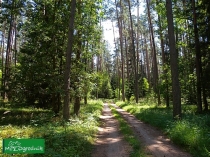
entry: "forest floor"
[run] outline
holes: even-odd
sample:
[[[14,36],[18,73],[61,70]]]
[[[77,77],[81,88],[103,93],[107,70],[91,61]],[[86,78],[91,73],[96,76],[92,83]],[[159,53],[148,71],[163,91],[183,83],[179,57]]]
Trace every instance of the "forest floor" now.
[[[155,128],[138,120],[134,116],[127,112],[121,109],[114,104],[110,104],[121,114],[121,116],[125,119],[132,129],[135,135],[139,140],[144,148],[146,156],[151,157],[191,157],[191,155],[184,151],[180,148],[174,145],[162,132]],[[95,147],[92,153],[92,157],[129,157],[129,155],[132,150],[131,146],[124,140],[123,136],[120,132],[119,127],[119,122],[114,118],[108,105],[105,103],[101,118],[102,124],[97,135],[97,139],[95,143]]]

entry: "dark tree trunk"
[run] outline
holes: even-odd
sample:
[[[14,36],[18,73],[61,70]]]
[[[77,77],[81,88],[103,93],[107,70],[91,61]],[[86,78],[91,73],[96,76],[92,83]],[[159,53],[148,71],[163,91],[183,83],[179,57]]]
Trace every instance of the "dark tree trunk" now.
[[[15,36],[14,43],[14,62],[16,68],[17,58],[17,25],[15,20],[14,25],[14,32]]]
[[[197,25],[196,9],[195,6],[195,0],[192,0],[193,12],[193,17],[194,33],[195,44],[196,58],[196,72],[197,84],[197,88],[196,86],[197,90],[196,89],[197,93],[197,112],[200,113],[202,112],[202,106],[201,85],[201,80],[202,82],[201,77],[202,70],[201,61],[201,54],[199,41],[199,37]]]
[[[174,26],[173,19],[172,8],[172,4],[171,0],[166,0],[167,19],[168,25],[169,44],[170,52],[170,58],[171,68],[172,82],[172,86],[173,104],[173,117],[176,118],[181,118],[181,94],[179,82],[178,64],[178,55],[176,52],[175,38],[174,33]]]
[[[64,93],[65,91],[64,98],[63,114],[63,118],[66,120],[68,120],[70,117],[70,110],[69,106],[70,102],[70,93],[69,95],[70,89],[70,79],[71,61],[71,57],[73,46],[73,41],[74,23],[76,7],[76,0],[72,0],[71,3],[71,12],[69,24],[68,41],[66,56],[66,61],[64,75]]]
[[[79,63],[81,59],[82,45],[82,34],[81,30],[78,30],[78,33],[77,38],[78,36],[77,43],[76,58],[76,62]],[[74,109],[74,114],[79,115],[80,105],[81,105],[80,102],[80,98],[79,94],[80,95],[79,91],[76,90],[79,88],[77,85],[74,85],[75,91],[77,91],[75,96]],[[82,69],[80,68],[78,68],[79,71],[77,72],[76,77],[75,83],[78,84],[80,83],[79,78],[81,74]],[[81,0],[79,1],[78,2],[78,15],[79,15],[81,19],[82,17],[81,18],[81,13],[82,5]],[[96,64],[98,64],[97,69],[101,71],[101,62],[100,55],[98,55],[99,63]],[[78,66],[77,64],[76,66]]]
[[[139,97],[139,91],[138,80],[138,76],[136,64],[136,53],[135,48],[134,37],[133,22],[131,12],[131,7],[130,0],[128,0],[129,11],[130,23],[131,33],[132,47],[133,59],[134,75],[135,79],[134,80],[135,84],[134,82],[134,90],[136,103],[138,103]]]
[[[54,115],[58,115],[60,110],[61,104],[61,97],[60,93],[56,93],[58,94],[53,94],[53,99],[52,97],[53,105],[53,112],[56,114]]]
[[[78,116],[79,115],[80,105],[80,99],[77,95],[75,98],[74,107],[74,114]]]
[[[9,79],[10,75],[11,57],[12,41],[12,34],[13,22],[13,18],[14,18],[13,14],[11,14],[10,25],[9,29],[7,42],[6,55],[4,70],[4,78],[2,79],[4,79],[3,83],[4,81],[3,88],[4,93],[3,95],[3,99],[8,98],[8,100],[10,96],[9,95],[8,82],[10,78]]]
[[[1,95],[3,99],[4,97],[4,90],[3,92],[4,86],[4,50],[5,46],[4,48],[5,44],[5,41],[4,43],[5,39],[5,24],[3,24],[4,26],[4,31],[2,31],[2,36],[1,51],[2,63],[1,67],[2,65],[1,72],[2,70],[2,74],[1,79],[2,77],[1,82],[1,92],[2,90]]]
[[[169,89],[168,85],[169,87],[167,74],[168,68],[167,70],[165,66],[166,64],[166,60],[165,58],[164,45],[163,35],[162,30],[163,32],[162,27],[161,19],[160,15],[158,15],[159,31],[160,37],[161,47],[162,61],[163,69],[164,67],[163,73],[166,84],[166,91],[164,93],[165,97],[166,107],[169,107]],[[157,5],[159,4],[159,0],[157,0]]]
[[[122,22],[123,24],[122,20],[122,16],[119,17],[118,9],[117,8],[117,4],[116,0],[115,1],[117,16],[119,31],[120,44],[121,60],[121,70],[122,86],[121,90],[122,92],[122,100],[125,101],[125,94],[124,83],[125,85],[124,80],[124,65],[125,61],[124,60],[123,48],[123,44],[122,29]],[[121,0],[120,1],[120,12],[122,15],[122,11],[121,7],[122,8],[121,4]]]
[[[158,105],[161,104],[160,97],[160,93],[158,87],[158,72],[157,61],[156,52],[156,48],[154,38],[153,27],[151,19],[149,4],[148,0],[146,0],[147,4],[148,17],[149,21],[149,25],[152,39],[153,53],[153,66],[154,70],[153,74],[154,90],[157,95],[158,99]]]
[[[84,104],[87,105],[87,96],[84,96]]]
[[[136,40],[136,52],[137,56],[136,67],[137,75],[141,73],[143,71],[139,71],[140,69],[139,65],[140,67],[139,60],[140,62],[139,49],[139,0],[137,0],[137,25]]]

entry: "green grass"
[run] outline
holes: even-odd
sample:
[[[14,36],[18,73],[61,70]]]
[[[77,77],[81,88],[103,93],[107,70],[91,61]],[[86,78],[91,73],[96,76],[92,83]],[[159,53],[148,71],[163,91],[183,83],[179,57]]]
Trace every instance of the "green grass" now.
[[[37,155],[19,155],[14,155],[17,156],[36,156],[71,157],[88,157],[91,153],[96,132],[97,132],[97,127],[99,124],[99,118],[103,106],[101,101],[89,101],[89,105],[82,105],[79,117],[72,116],[69,123],[64,122],[61,117],[52,117],[53,113],[51,111],[38,109],[17,109],[7,108],[6,110],[2,108],[0,110],[0,118],[4,117],[6,118],[0,119],[0,140],[8,138],[45,138],[45,154],[41,155],[35,154]],[[1,154],[3,152],[0,152],[0,155],[4,157],[11,156],[6,154]],[[9,110],[11,112],[4,115],[3,113]],[[2,150],[2,142],[0,142],[0,150]]]
[[[122,133],[126,141],[129,143],[133,150],[132,151],[130,155],[130,157],[144,157],[146,156],[144,151],[143,150],[143,149],[138,139],[137,140],[131,129],[127,123],[122,117],[116,110],[114,107],[110,106],[111,109],[113,114],[118,121],[119,121],[120,125],[120,130]]]
[[[156,127],[163,131],[172,141],[186,150],[196,157],[210,157],[210,115],[206,113],[204,114],[195,114],[195,106],[189,105],[182,105],[182,114],[183,112],[182,120],[174,121],[172,114],[172,108],[167,108],[162,106],[158,107],[148,102],[143,102],[136,104],[119,102],[116,104],[134,115],[139,119]]]

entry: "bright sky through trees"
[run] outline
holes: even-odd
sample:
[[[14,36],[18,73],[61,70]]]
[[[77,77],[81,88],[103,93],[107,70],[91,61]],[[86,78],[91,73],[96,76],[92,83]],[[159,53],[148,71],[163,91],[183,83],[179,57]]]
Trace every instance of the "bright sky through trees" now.
[[[104,40],[108,41],[108,42],[110,46],[110,48],[111,54],[114,48],[114,39],[113,32],[112,21],[110,20],[105,20],[107,21],[103,21],[102,23],[104,34]],[[139,14],[141,15],[144,14],[145,6],[144,7],[145,3],[144,2],[140,2]],[[119,36],[118,26],[117,28],[116,25],[116,21],[113,21],[113,25],[116,27],[114,28],[115,34],[115,38],[118,38]],[[137,15],[137,8],[133,9],[132,13],[133,15]]]

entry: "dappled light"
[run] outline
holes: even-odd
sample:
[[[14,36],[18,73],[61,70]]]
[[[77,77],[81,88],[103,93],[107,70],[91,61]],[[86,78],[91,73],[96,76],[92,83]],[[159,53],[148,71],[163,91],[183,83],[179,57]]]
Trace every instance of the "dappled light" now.
[[[126,120],[132,127],[138,139],[145,145],[146,145],[152,155],[157,156],[178,157],[181,156],[186,157],[190,157],[191,155],[181,151],[178,147],[174,146],[168,138],[164,137],[161,132],[157,130],[157,128],[147,125],[144,123],[138,120],[133,116],[129,113],[119,108],[115,105],[114,104],[112,105],[118,108],[116,109]]]
[[[15,138],[33,139],[39,138],[43,138],[45,141],[45,154],[39,154],[41,155],[35,154],[30,156],[50,156],[54,155],[61,156],[76,156],[74,155],[86,156],[92,149],[92,144],[94,141],[94,136],[97,131],[97,127],[102,106],[102,101],[91,101],[91,103],[88,103],[88,106],[81,106],[81,113],[80,118],[72,116],[70,122],[65,122],[59,115],[54,117],[51,111],[40,109],[23,109],[25,108],[17,109],[9,109],[12,113],[8,118],[10,118],[6,121],[1,121],[0,132],[0,139]],[[21,119],[17,119],[16,115],[19,115],[21,112],[23,115]],[[2,149],[2,142],[0,142],[0,149]],[[16,155],[19,156],[29,156],[26,154],[22,155]],[[0,156],[8,156],[6,153]],[[77,148],[82,148],[82,152],[80,149]],[[32,117],[30,116],[34,113]],[[3,110],[0,111],[4,112]]]
[[[119,157],[171,156],[175,157],[186,156],[205,157],[210,156],[210,27],[210,0],[69,0],[0,0],[0,138],[4,145],[0,142],[0,156],[9,156],[5,150],[14,148],[12,143],[4,139],[40,138],[46,142],[46,153],[37,156],[80,157]],[[33,154],[29,155],[25,153],[23,156],[36,156]],[[6,147],[8,143],[12,145]],[[11,156],[16,156],[15,152]]]
[[[99,129],[99,131],[96,137],[97,139],[95,143],[95,148],[92,153],[92,157],[105,157],[110,156],[108,157],[115,156],[128,156],[131,150],[130,146],[128,144],[123,138],[122,134],[119,133],[119,124],[112,114],[110,109],[108,106],[108,104],[104,104],[104,109],[102,115],[100,116],[101,120],[101,126]]]

